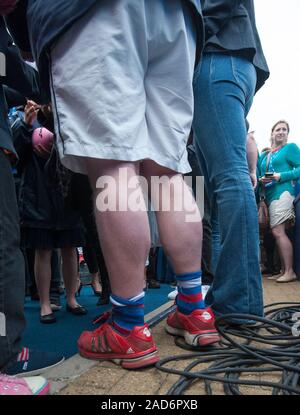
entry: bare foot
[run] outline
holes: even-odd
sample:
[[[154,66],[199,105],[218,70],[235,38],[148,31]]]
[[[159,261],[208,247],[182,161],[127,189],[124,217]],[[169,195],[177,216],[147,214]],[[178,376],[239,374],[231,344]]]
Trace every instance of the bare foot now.
[[[51,308],[50,303],[49,304],[45,304],[41,305],[40,314],[42,316],[48,315],[53,313],[51,312],[53,312]]]

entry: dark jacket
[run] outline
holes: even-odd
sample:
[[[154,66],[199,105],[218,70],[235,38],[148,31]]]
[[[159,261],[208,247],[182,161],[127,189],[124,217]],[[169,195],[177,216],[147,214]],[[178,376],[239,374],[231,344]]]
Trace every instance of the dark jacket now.
[[[0,147],[4,148],[14,153],[10,128],[7,115],[8,111],[5,96],[3,89],[3,84],[4,84],[18,91],[27,97],[34,99],[38,99],[39,95],[39,85],[37,72],[31,67],[24,62],[17,47],[13,43],[11,36],[7,32],[3,18],[0,15],[0,58],[4,60],[5,63],[1,70],[5,68],[5,72],[0,74]]]
[[[253,63],[257,72],[257,82],[256,91],[261,87],[269,76],[269,70],[264,56],[256,26],[253,0],[201,0],[203,14],[205,26],[205,52],[222,51],[228,51],[240,54]]]
[[[25,96],[21,94],[17,91],[5,85],[3,85],[4,92],[8,108],[23,106],[25,106],[27,101]]]
[[[38,66],[43,85],[43,88],[47,88],[49,95],[49,59],[48,52],[57,39],[72,26],[74,22],[80,18],[94,6],[98,0],[20,0],[16,9],[13,13],[8,16],[7,21],[14,38],[21,50],[29,51],[31,46],[32,53]],[[198,56],[203,48],[203,25],[202,21],[200,0],[185,0],[189,6],[191,6],[195,15],[195,19],[198,29]],[[27,27],[25,25],[27,15]]]
[[[69,198],[64,196],[62,187],[57,176],[58,156],[54,148],[49,159],[43,159],[34,154],[31,140],[33,128],[29,126],[19,119],[12,128],[15,148],[18,154],[19,158],[17,166],[18,172],[21,178],[18,197],[20,214],[21,226],[33,228],[39,228],[55,230],[66,230],[81,227],[80,215],[78,209],[74,208]],[[72,180],[72,175],[70,171],[70,180]]]

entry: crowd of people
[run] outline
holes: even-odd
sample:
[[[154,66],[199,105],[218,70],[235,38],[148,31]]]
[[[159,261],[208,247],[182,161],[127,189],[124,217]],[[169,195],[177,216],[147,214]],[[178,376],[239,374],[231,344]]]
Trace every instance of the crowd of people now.
[[[95,331],[84,331],[78,340],[79,354],[90,359],[117,361],[124,369],[136,369],[154,365],[159,359],[157,345],[144,318],[145,270],[151,246],[148,212],[148,198],[154,211],[159,240],[174,270],[177,285],[176,308],[166,319],[166,333],[183,337],[188,345],[204,347],[218,343],[220,338],[215,326],[215,317],[230,315],[229,324],[255,324],[254,320],[239,319],[240,315],[263,316],[263,293],[260,263],[260,244],[258,206],[268,210],[271,225],[263,230],[274,238],[280,261],[276,282],[290,282],[296,279],[293,263],[293,247],[285,229],[294,221],[295,183],[300,177],[300,150],[295,144],[287,143],[289,124],[281,119],[272,127],[271,146],[259,155],[246,119],[255,94],[270,76],[256,27],[253,0],[172,0],[85,0],[0,0],[0,51],[5,58],[6,70],[1,76],[0,105],[0,192],[0,315],[5,324],[0,329],[0,395],[49,393],[49,383],[41,374],[65,360],[61,355],[22,347],[22,334],[24,330],[25,260],[40,303],[40,324],[56,323],[55,311],[61,305],[51,296],[55,270],[61,263],[67,302],[66,309],[76,317],[87,313],[87,309],[78,303],[76,293],[80,288],[77,247],[83,247],[92,277],[92,288],[103,304],[110,302],[111,310],[100,318]],[[204,176],[204,211],[203,222],[195,197],[184,179],[185,174]],[[202,288],[203,281],[210,287],[204,299]]]

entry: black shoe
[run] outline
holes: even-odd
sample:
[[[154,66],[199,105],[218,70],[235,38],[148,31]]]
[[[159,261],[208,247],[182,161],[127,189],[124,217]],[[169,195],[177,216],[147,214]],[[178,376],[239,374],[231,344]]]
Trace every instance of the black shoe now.
[[[101,290],[99,291],[95,289],[92,283],[91,282],[91,286],[95,296],[101,297],[102,291]]]
[[[160,288],[160,284],[157,280],[153,279],[149,279],[147,282],[147,287],[150,288]]]
[[[48,370],[53,368],[60,364],[65,360],[64,356],[56,353],[50,352],[38,351],[30,349],[23,347],[19,354],[8,368],[3,370],[7,375],[18,376],[31,376],[38,375],[42,374]]]
[[[43,316],[40,315],[40,322],[44,324],[51,324],[56,322],[56,318],[54,314],[55,313],[51,313]]]
[[[78,315],[83,315],[87,314],[87,310],[82,306],[78,305],[75,307],[70,307],[67,303],[66,307],[66,311],[67,311],[75,315],[80,316]]]

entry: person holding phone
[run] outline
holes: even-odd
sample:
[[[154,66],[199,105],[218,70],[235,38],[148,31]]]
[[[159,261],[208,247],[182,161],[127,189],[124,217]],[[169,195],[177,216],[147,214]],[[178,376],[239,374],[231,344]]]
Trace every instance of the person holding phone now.
[[[270,224],[271,230],[274,237],[280,254],[282,270],[275,282],[284,283],[293,281],[297,278],[293,268],[293,249],[292,244],[286,233],[286,229],[289,224],[293,223],[295,216],[293,204],[295,196],[295,187],[293,181],[300,177],[300,149],[296,144],[287,142],[290,129],[288,123],[284,120],[280,120],[274,124],[271,130],[271,139],[272,147],[270,151],[263,152],[260,161],[260,181],[267,205],[269,210]]]

